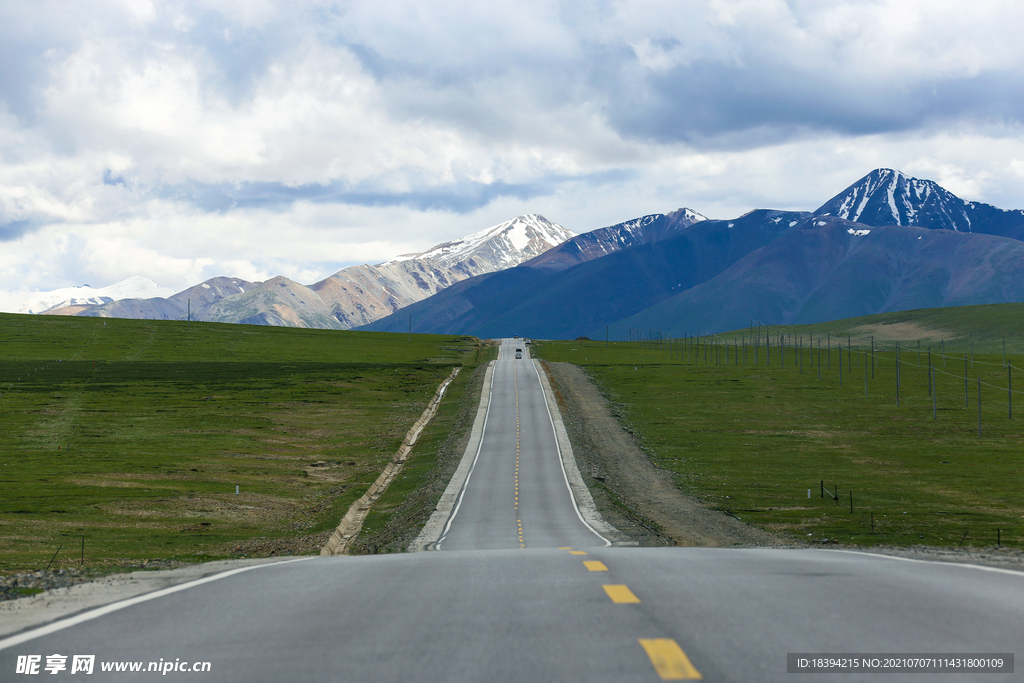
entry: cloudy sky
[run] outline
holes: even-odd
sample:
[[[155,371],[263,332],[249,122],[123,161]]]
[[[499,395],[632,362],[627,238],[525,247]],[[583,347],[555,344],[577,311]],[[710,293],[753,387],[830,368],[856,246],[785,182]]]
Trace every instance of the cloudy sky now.
[[[426,248],[532,211],[579,232],[686,205],[712,218],[732,218],[754,208],[813,209],[877,166],[937,181],[958,195],[1008,208],[1024,208],[1024,4],[1016,2],[757,0],[741,1],[447,2],[443,0],[340,2],[247,0],[195,2],[6,0],[0,11],[0,294],[81,285],[104,286],[137,274],[177,290],[221,274],[257,280],[280,274],[308,284],[345,267]]]

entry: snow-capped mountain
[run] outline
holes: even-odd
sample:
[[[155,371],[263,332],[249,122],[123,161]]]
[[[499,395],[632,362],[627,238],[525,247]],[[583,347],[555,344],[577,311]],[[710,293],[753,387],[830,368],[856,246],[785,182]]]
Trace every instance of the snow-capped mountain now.
[[[618,224],[577,235],[529,262],[531,268],[547,272],[558,271],[580,263],[595,259],[638,244],[658,241],[675,232],[687,229],[695,224],[708,219],[690,208],[681,208],[668,214],[652,214],[629,220]]]
[[[373,266],[366,265],[346,268],[311,287],[330,308],[338,326],[347,329],[367,324],[432,295],[466,278],[514,267],[574,237],[574,233],[537,214],[526,214],[459,239],[438,245],[421,254],[407,255]]]
[[[988,204],[961,199],[932,181],[913,178],[893,169],[876,169],[827,202],[814,213],[818,215],[831,215],[842,219],[874,226],[896,225],[955,230],[961,232],[982,232],[1021,239],[1024,235],[1024,210],[1004,211]]]
[[[193,311],[192,319],[198,319],[199,312],[222,299],[240,294],[257,287],[260,283],[249,282],[239,278],[215,277],[171,296],[142,298],[123,298],[83,309],[76,307],[52,309],[46,313],[103,317],[160,320],[183,320]]]
[[[473,329],[485,336],[500,335],[502,331],[519,327],[539,330],[540,319],[559,320],[555,325],[576,325],[599,309],[598,315],[607,315],[624,300],[628,301],[627,307],[646,297],[669,295],[678,281],[674,275],[665,275],[679,269],[694,270],[692,261],[681,262],[675,256],[649,268],[644,277],[632,280],[621,277],[631,262],[630,251],[701,231],[699,227],[709,222],[705,217],[689,209],[682,208],[667,214],[651,214],[576,236],[517,267],[471,278],[409,307],[414,320],[413,329],[421,332],[439,329]],[[405,311],[368,324],[362,329],[402,331],[408,323]],[[651,275],[660,282],[644,291],[645,285],[634,287],[638,281],[648,282]],[[582,291],[578,286],[580,277],[587,278],[598,272]],[[783,228],[772,222],[767,232],[773,235]],[[727,242],[728,236],[718,235],[716,241]],[[573,275],[562,277],[568,271]]]
[[[385,266],[400,260],[428,260],[441,266],[457,270],[465,270],[472,275],[501,270],[518,265],[573,237],[574,233],[538,214],[526,214],[505,222],[477,232],[455,241],[440,244],[421,254],[410,255],[381,264]]]
[[[491,227],[455,241],[443,243],[421,254],[405,255],[374,266],[365,265],[346,268],[319,282],[306,286],[278,276],[262,283],[252,283],[233,278],[215,278],[177,294],[163,288],[158,295],[148,290],[125,290],[126,296],[119,296],[113,287],[95,291],[109,292],[113,295],[87,302],[80,297],[74,305],[65,297],[56,301],[57,307],[39,308],[27,312],[49,312],[76,315],[154,319],[184,319],[190,300],[192,320],[323,328],[346,329],[369,323],[434,294],[466,278],[515,266],[540,254],[574,236],[572,232],[536,214],[528,214]]]
[[[26,295],[20,303],[5,307],[10,312],[29,314],[36,314],[59,308],[95,306],[117,300],[135,298],[168,297],[174,294],[174,290],[159,285],[150,279],[138,276],[133,276],[109,286],[100,288],[93,288],[88,285],[63,288],[46,292],[34,292]]]

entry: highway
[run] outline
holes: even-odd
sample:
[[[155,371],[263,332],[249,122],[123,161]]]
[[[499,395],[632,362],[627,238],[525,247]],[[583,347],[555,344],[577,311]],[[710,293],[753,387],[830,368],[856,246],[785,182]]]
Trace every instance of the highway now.
[[[0,681],[70,678],[71,655],[96,655],[95,672],[84,680],[335,681],[792,681],[932,681],[931,674],[869,673],[787,674],[787,653],[1015,653],[1024,641],[1024,574],[962,565],[911,561],[864,553],[818,550],[611,547],[582,521],[570,499],[534,363],[514,358],[515,341],[509,339],[493,369],[491,399],[478,457],[437,552],[357,557],[315,557],[252,567],[175,589],[76,623],[61,623],[0,641]],[[131,674],[99,671],[101,662],[210,662],[209,673]],[[1020,681],[1020,674],[948,674],[938,680]],[[17,675],[18,657],[40,656],[39,675]],[[67,669],[53,676],[44,670],[48,655],[68,656]]]
[[[584,523],[574,508],[557,448],[552,420],[541,386],[538,370],[529,359],[529,349],[522,340],[505,340],[493,369],[487,422],[480,448],[481,457],[477,459],[460,505],[447,533],[436,546],[443,550],[468,550],[607,546],[609,542]],[[523,359],[515,360],[516,349],[522,349]]]

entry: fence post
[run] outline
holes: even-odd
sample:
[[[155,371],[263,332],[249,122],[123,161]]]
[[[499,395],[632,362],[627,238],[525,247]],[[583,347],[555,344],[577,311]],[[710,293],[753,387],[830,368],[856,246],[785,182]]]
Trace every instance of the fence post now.
[[[979,376],[977,380],[978,388],[978,437],[981,438],[982,436],[982,416],[981,393],[981,381]]]
[[[966,409],[968,406],[968,358],[965,353],[964,360],[964,385],[965,389],[964,398],[964,408]]]
[[[899,343],[897,343],[896,354],[896,402],[898,408],[900,405],[900,372],[901,368],[900,349]]]
[[[866,398],[868,395],[868,353],[866,349],[864,352],[864,394]]]

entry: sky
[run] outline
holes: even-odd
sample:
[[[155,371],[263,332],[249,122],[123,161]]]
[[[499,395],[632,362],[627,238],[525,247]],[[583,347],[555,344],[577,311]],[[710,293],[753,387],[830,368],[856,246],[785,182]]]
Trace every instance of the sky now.
[[[888,167],[937,182],[962,198],[1024,209],[1024,3],[1014,2],[747,0],[458,2],[397,0],[344,2],[246,0],[194,2],[5,0],[0,12],[0,300],[75,285],[103,287],[138,274],[177,291],[221,274],[259,282],[279,274],[309,285],[345,267],[420,251],[526,213],[539,213],[577,233],[686,206],[712,218],[733,218],[755,208],[813,210],[876,167]]]

